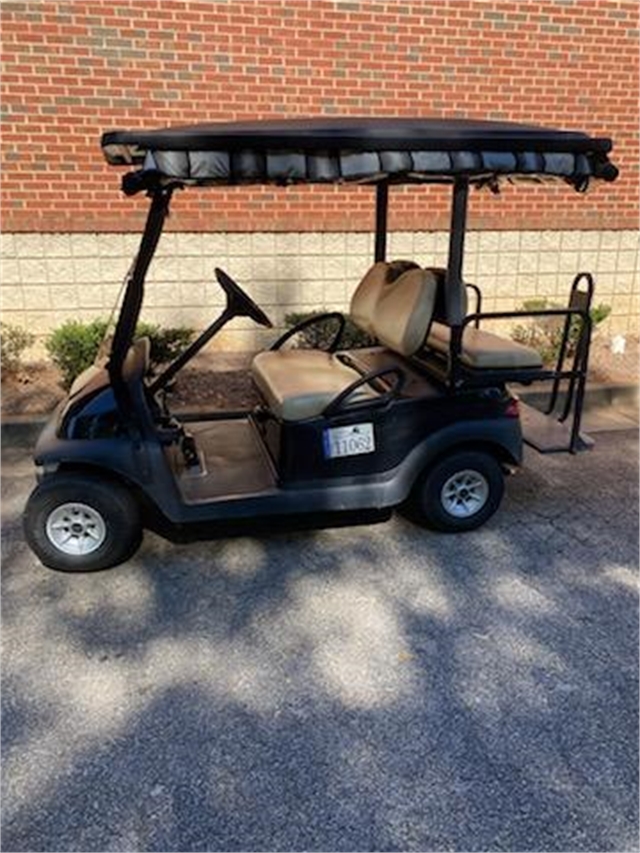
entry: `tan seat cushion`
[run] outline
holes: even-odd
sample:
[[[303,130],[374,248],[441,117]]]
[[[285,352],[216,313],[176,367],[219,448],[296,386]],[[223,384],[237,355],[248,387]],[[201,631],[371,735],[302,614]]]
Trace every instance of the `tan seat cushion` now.
[[[254,358],[251,369],[253,379],[271,411],[282,420],[293,421],[319,416],[329,403],[351,384],[360,378],[360,374],[342,363],[335,355],[319,350],[281,349],[260,353]],[[377,307],[382,295],[397,293],[398,309],[391,312],[392,302],[387,301],[381,327],[389,330],[386,336],[390,343],[398,337],[402,346],[415,346],[415,352],[424,339],[424,329],[417,344],[416,324],[421,322],[422,279],[424,275],[413,261],[396,260],[391,262],[378,262],[371,267],[360,283],[351,301],[351,319],[367,333],[377,335],[375,325]],[[349,398],[352,402],[377,396],[368,385],[363,385]],[[396,285],[406,278],[407,270],[414,275],[397,290]]]
[[[426,342],[428,347],[444,354],[449,351],[450,341],[450,327],[444,324],[434,320],[430,327]]]
[[[512,369],[539,368],[543,366],[540,354],[534,349],[486,331],[467,326],[463,332],[462,350],[460,359],[462,363],[472,368],[497,369],[511,368]],[[427,346],[444,354],[448,354],[450,343],[450,328],[444,324],[433,322],[427,338]]]
[[[378,339],[392,350],[406,356],[410,356],[417,352],[423,344],[430,324],[435,304],[437,289],[437,283],[433,273],[419,269],[409,269],[392,283],[387,284],[382,291],[377,303],[374,314],[373,332]]]
[[[374,317],[377,304],[386,287],[391,284],[409,269],[419,268],[413,261],[396,260],[389,262],[381,261],[374,264],[367,272],[352,295],[349,314],[351,320],[361,329],[370,335],[374,335]]]
[[[388,266],[386,262],[376,262],[367,272],[352,295],[349,313],[351,319],[360,329],[372,335],[373,316],[378,299],[386,280]]]
[[[335,355],[317,350],[292,349],[262,352],[254,358],[251,369],[253,379],[269,408],[281,420],[296,421],[319,416],[329,403],[341,392],[360,377],[359,373],[343,364]],[[363,385],[353,394],[352,401],[376,397],[376,393],[367,385]]]

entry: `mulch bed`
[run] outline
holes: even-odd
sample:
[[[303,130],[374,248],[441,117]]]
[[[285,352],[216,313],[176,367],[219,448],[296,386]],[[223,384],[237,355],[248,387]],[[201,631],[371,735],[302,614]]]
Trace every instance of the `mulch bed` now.
[[[209,409],[250,409],[260,401],[252,385],[248,371],[251,353],[226,353],[214,352],[197,355],[192,367],[185,368],[178,377],[169,401],[172,411],[205,407]],[[50,412],[66,394],[59,384],[59,372],[50,363],[43,362],[24,366],[17,375],[2,374],[2,416],[29,415],[41,415]],[[592,348],[590,375],[590,383],[637,384],[639,371],[638,338],[628,336],[624,355],[612,355],[608,341],[595,338]]]

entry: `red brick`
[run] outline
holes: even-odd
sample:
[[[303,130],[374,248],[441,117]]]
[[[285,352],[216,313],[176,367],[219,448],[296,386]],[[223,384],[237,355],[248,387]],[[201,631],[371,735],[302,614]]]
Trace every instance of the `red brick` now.
[[[146,0],[136,8],[134,21],[129,0],[60,2],[43,2],[3,3],[3,72],[0,95],[7,111],[3,121],[2,199],[5,230],[66,229],[138,229],[145,200],[126,200],[114,193],[121,173],[104,165],[98,146],[99,134],[108,128],[223,119],[313,114],[317,112],[485,116],[560,125],[612,136],[622,175],[618,182],[593,192],[587,205],[566,187],[554,191],[508,190],[499,201],[474,193],[470,223],[479,227],[636,227],[638,212],[638,20],[636,3],[587,0],[569,4],[555,0],[510,0],[411,2],[312,3],[307,0],[234,0],[234,4],[165,0]],[[174,229],[351,228],[362,230],[371,228],[370,193],[354,190],[217,190],[179,194],[170,227]],[[392,193],[391,222],[396,229],[446,226],[446,193],[435,188]],[[71,164],[82,177],[82,187],[69,188],[66,179]],[[31,169],[46,148],[45,172]]]

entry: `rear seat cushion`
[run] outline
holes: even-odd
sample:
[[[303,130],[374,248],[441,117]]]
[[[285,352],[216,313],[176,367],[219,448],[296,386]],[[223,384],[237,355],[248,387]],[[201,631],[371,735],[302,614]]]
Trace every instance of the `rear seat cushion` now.
[[[296,421],[319,416],[329,403],[353,382],[360,378],[360,374],[342,363],[335,355],[317,350],[287,349],[260,353],[254,358],[251,369],[253,379],[270,410],[282,420]],[[354,394],[350,402],[378,396],[368,385],[363,385]]]
[[[373,333],[380,341],[394,351],[406,356],[410,356],[417,352],[423,344],[430,325],[436,297],[436,280],[431,272],[419,269],[410,269],[402,274],[397,280],[384,288],[376,306],[374,316]]]
[[[540,354],[534,349],[485,331],[466,326],[463,333],[462,349],[460,358],[461,362],[471,368],[486,369],[506,369],[542,368],[543,364]],[[427,346],[443,354],[448,354],[450,343],[450,327],[438,322],[433,322],[427,338]]]

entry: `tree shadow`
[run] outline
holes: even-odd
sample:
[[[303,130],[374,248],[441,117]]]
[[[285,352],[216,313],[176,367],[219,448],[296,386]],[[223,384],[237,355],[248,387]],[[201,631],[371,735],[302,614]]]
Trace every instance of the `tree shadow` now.
[[[251,537],[179,547],[149,534],[137,559],[109,573],[73,577],[44,573],[18,545],[3,567],[5,652],[5,781],[3,850],[259,850],[622,850],[637,849],[638,699],[637,559],[636,478],[626,457],[595,473],[588,459],[559,479],[555,459],[523,472],[504,511],[478,533],[455,537],[426,533],[400,518],[381,526]]]

